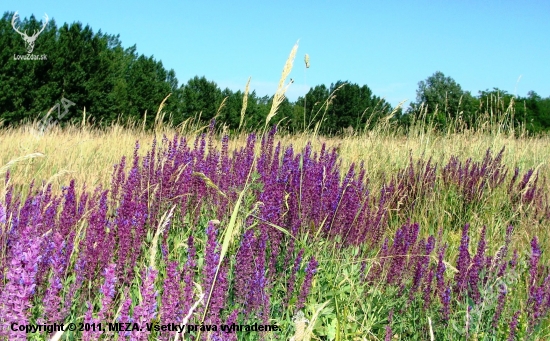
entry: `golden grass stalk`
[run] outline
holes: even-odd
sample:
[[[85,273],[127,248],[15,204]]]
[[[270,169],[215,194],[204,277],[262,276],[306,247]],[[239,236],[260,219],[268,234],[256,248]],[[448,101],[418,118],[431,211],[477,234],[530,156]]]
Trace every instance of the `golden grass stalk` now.
[[[228,197],[227,196],[214,182],[203,173],[201,172],[193,172],[193,176],[196,176],[200,178],[205,182],[206,186],[215,190],[216,192],[224,197]]]
[[[333,100],[336,96],[336,92],[338,91],[344,86],[349,83],[343,83],[337,88],[333,91],[321,106],[311,120],[306,129],[306,131],[308,131],[311,124],[315,119],[319,113],[323,108],[324,107],[325,108],[320,120],[317,122],[314,128],[313,137],[317,137],[322,123],[330,105],[331,105]]]
[[[62,170],[50,177],[45,184],[46,186],[51,183],[56,179],[61,177],[67,174],[75,173],[73,172],[75,171],[65,170],[67,169],[62,169]]]
[[[214,117],[215,120],[220,114],[224,107],[225,107],[227,99],[228,99],[228,96],[226,96],[222,101],[219,106],[217,110],[217,112],[215,116]]]
[[[292,69],[293,63],[298,47],[298,43],[297,41],[292,49],[283,69],[282,75],[278,85],[278,88],[273,98],[272,106],[268,115],[267,114],[264,130],[266,129],[270,121],[276,114],[280,105],[285,99],[285,93],[288,88],[293,81],[291,80],[285,87],[285,81]]]
[[[151,243],[150,255],[149,262],[149,266],[154,269],[156,269],[156,254],[158,246],[158,241],[160,236],[164,231],[170,222],[171,218],[172,218],[173,212],[176,207],[174,204],[170,210],[164,213],[157,227],[155,234]]]
[[[430,339],[431,341],[435,341],[434,333],[433,331],[431,318],[429,316],[428,318],[429,329],[430,335]]]
[[[146,126],[147,114],[147,110],[145,110],[144,115],[142,130],[143,131],[145,131]]]
[[[231,215],[229,223],[224,233],[225,235],[223,240],[222,247],[220,254],[219,262],[217,266],[216,271],[214,278],[212,282],[213,284],[209,290],[208,297],[205,306],[204,312],[201,321],[202,324],[207,315],[211,297],[215,286],[221,265],[228,250],[234,236],[238,235],[239,227],[237,223],[237,218],[241,205],[243,201],[245,192],[247,191],[252,171],[254,168],[254,162],[247,176],[243,190],[240,192]],[[200,330],[196,338],[200,340]]]
[[[61,330],[59,332],[58,330],[50,340],[51,341],[59,341],[64,332],[65,331]]]
[[[198,306],[201,302],[202,303],[204,304],[203,300],[205,295],[202,291],[200,287],[200,286],[197,285],[200,291],[199,298],[193,305],[190,309],[188,313],[183,320],[181,325],[182,331],[183,329],[182,336],[182,340],[185,333],[185,326],[186,326],[194,311]],[[179,339],[180,333],[176,333],[176,335],[174,339],[174,341],[178,341]]]
[[[246,110],[247,106],[248,99],[249,87],[251,79],[251,77],[249,77],[249,78],[246,85],[243,97],[243,102],[241,112],[240,122],[238,127],[238,131],[240,131],[243,124]]]
[[[165,105],[165,103],[167,100],[171,95],[171,93],[169,93],[163,100],[159,106],[158,110],[155,117],[155,130],[158,131],[161,129],[162,129],[164,117],[164,112],[162,112],[162,110]],[[144,119],[144,123],[145,125],[145,121]]]
[[[33,159],[39,157],[45,157],[45,155],[41,153],[37,152],[35,153],[28,154],[12,160],[10,161],[5,165],[1,167],[0,168],[0,175],[4,174],[12,167],[17,164],[26,160]]]
[[[302,311],[299,311],[293,319],[295,326],[295,332],[294,336],[289,341],[310,341],[313,335],[313,330],[316,321],[319,316],[320,312],[327,306],[330,301],[327,301],[320,305],[317,309],[311,319],[310,321],[305,317]],[[306,324],[309,326],[304,330]]]

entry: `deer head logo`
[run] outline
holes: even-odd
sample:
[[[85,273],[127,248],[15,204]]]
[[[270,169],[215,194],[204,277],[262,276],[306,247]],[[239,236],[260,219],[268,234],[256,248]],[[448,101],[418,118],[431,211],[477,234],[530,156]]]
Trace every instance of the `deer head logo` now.
[[[45,14],[44,19],[45,19],[42,27],[38,32],[35,30],[33,35],[32,36],[28,36],[26,32],[20,32],[16,26],[15,22],[18,18],[18,12],[15,12],[15,13],[12,19],[11,23],[14,30],[21,35],[24,40],[26,49],[29,55],[33,52],[35,40],[37,39],[38,35],[42,33],[44,30],[48,22],[48,18],[47,14]]]

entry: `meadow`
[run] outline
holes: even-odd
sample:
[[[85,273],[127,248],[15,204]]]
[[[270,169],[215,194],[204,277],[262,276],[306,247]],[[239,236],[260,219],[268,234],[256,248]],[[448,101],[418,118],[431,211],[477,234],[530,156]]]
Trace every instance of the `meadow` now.
[[[8,340],[128,340],[171,340],[178,339],[239,340],[273,339],[288,340],[541,340],[549,338],[550,278],[547,253],[550,212],[548,176],[549,138],[520,136],[497,127],[483,131],[440,132],[422,127],[405,132],[386,129],[329,138],[312,133],[294,134],[272,128],[262,132],[227,133],[213,122],[208,126],[189,126],[184,129],[163,127],[151,132],[114,125],[103,130],[77,125],[53,128],[40,135],[32,124],[3,129],[0,133],[0,174],[4,180],[0,190],[0,260],[2,270],[0,316],[4,325],[2,337]],[[199,325],[183,334],[172,331],[107,331],[107,323]],[[28,333],[10,328],[14,321],[19,325],[83,324],[85,330],[50,333],[35,330]],[[277,325],[276,331],[225,333],[220,326],[233,325]]]
[[[508,122],[513,113],[503,113],[498,120],[488,111],[477,127],[466,128],[458,121],[444,132],[421,118],[405,130],[392,125],[391,114],[370,131],[346,130],[336,137],[319,136],[319,125],[300,133],[289,132],[271,122],[284,98],[285,80],[291,69],[297,45],[291,53],[262,131],[231,130],[214,122],[187,121],[177,127],[164,123],[161,104],[152,130],[145,129],[147,120],[126,127],[117,123],[101,128],[89,126],[85,113],[80,124],[53,125],[42,131],[39,121],[0,129],[0,262],[0,338],[7,340],[510,340],[544,340],[549,338],[550,286],[549,256],[550,199],[549,136],[530,136]],[[247,111],[244,96],[241,123]],[[65,330],[54,330],[62,323]]]

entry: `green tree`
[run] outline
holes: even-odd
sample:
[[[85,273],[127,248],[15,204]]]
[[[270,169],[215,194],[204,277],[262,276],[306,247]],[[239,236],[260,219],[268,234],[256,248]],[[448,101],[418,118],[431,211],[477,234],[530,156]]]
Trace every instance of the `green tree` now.
[[[416,102],[411,104],[410,114],[419,115],[421,106],[427,111],[427,121],[434,123],[439,127],[446,127],[450,120],[454,120],[460,117],[466,122],[471,122],[475,111],[475,103],[470,92],[462,90],[461,86],[451,77],[446,77],[442,72],[438,71],[425,80],[418,83],[417,95]]]
[[[354,130],[371,129],[377,122],[379,118],[388,115],[391,111],[391,106],[384,100],[379,97],[373,95],[372,90],[366,85],[360,86],[354,83],[339,81],[332,84],[328,90],[333,97],[330,100],[330,104],[326,110],[326,115],[324,111],[325,107],[320,110],[323,111],[319,120],[324,120],[321,123],[321,132],[329,134],[333,134],[343,130],[352,128]]]
[[[138,56],[135,46],[123,50],[118,36],[107,35],[100,31],[96,33],[88,26],[83,27],[82,23],[65,24],[58,29],[53,18],[37,39],[33,54],[48,56],[46,60],[14,60],[13,55],[26,54],[21,36],[10,27],[13,13],[5,12],[0,22],[0,57],[7,62],[0,65],[0,114],[8,124],[37,119],[64,98],[76,103],[62,120],[80,120],[82,116],[82,109],[86,107],[88,118],[97,123],[101,122],[108,124],[122,115],[123,120],[141,120],[145,111],[155,112],[162,100],[171,92],[175,95],[166,102],[165,110],[177,114],[181,97],[178,92],[178,82],[173,70],[167,71],[159,61],[155,61],[152,57]],[[17,24],[21,31],[32,31],[41,27],[42,23],[31,16],[30,19],[19,20]]]
[[[222,98],[227,98],[225,101],[225,105],[220,114],[219,120],[229,127],[231,129],[237,129],[239,125],[240,121],[241,111],[243,98],[243,94],[241,91],[233,92],[227,88],[222,91]]]
[[[215,116],[220,105],[223,99],[222,93],[215,82],[206,80],[205,76],[201,77],[196,76],[189,80],[188,83],[181,88],[182,94],[182,118],[185,119],[192,117],[199,117],[199,113],[202,121],[209,121]]]
[[[523,122],[529,132],[536,133],[541,133],[539,132],[550,130],[550,97],[544,99],[534,91],[529,91],[526,97],[517,99],[518,104],[516,108],[522,113]]]
[[[324,109],[324,105],[330,94],[329,89],[323,84],[312,87],[304,97],[299,97],[296,103],[297,106],[304,108],[301,117],[301,124],[302,129],[311,128],[321,119]],[[295,121],[300,120],[299,113],[295,113]],[[297,121],[296,126],[301,126]]]

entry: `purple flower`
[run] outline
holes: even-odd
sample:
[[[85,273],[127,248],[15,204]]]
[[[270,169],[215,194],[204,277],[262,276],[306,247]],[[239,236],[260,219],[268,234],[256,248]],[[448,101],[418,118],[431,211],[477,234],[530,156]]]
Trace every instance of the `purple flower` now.
[[[225,323],[228,326],[230,326],[237,323],[238,315],[239,311],[236,309],[230,313]],[[232,333],[221,334],[219,335],[223,337],[222,339],[226,341],[237,341],[237,334],[238,333],[234,332]]]
[[[192,235],[190,235],[187,242],[188,246],[188,258],[183,270],[184,278],[183,280],[184,284],[182,301],[183,307],[183,316],[186,316],[194,303],[193,298],[193,291],[194,283],[193,285],[194,274],[196,263],[195,259],[196,253],[194,245],[194,241]]]
[[[444,273],[445,275],[446,266],[443,259],[447,246],[446,244],[439,248],[438,257],[438,261],[436,273],[436,278],[437,292],[441,295],[446,289],[445,284]]]
[[[209,221],[208,226],[206,231],[207,235],[207,243],[205,251],[205,264],[203,270],[203,287],[205,291],[206,302],[208,302],[206,318],[203,323],[220,325],[221,321],[220,314],[225,305],[225,300],[228,289],[227,274],[227,270],[226,266],[220,266],[219,272],[217,270],[220,259],[220,246],[217,242],[217,230],[212,221]]]
[[[143,327],[157,317],[157,292],[154,284],[158,272],[150,267],[145,273],[145,279],[144,279],[140,289],[142,300],[134,309],[132,318],[134,322]],[[131,340],[140,341],[146,341],[150,332],[146,328],[142,328],[142,330],[134,330],[131,334]]]
[[[507,290],[505,285],[501,284],[499,287],[499,293],[497,301],[497,306],[495,310],[495,313],[493,317],[492,326],[494,330],[497,330],[499,321],[506,301]]]
[[[25,241],[21,240],[17,241],[12,251],[13,257],[9,263],[6,275],[7,282],[0,296],[0,333],[5,333],[9,340],[26,340],[26,335],[24,331],[13,331],[8,327],[12,323],[17,323],[20,325],[28,325],[29,321],[27,313],[31,306],[32,298],[36,290],[36,277],[39,263],[42,257],[40,253],[40,248],[42,240],[38,238],[33,238]]]
[[[182,297],[182,291],[180,285],[181,280],[180,279],[181,276],[178,270],[178,261],[171,261],[167,263],[166,273],[166,277],[164,280],[164,284],[160,314],[162,324],[168,324],[173,323],[180,324],[183,318],[183,311],[181,299]],[[167,340],[175,335],[172,331],[171,333],[166,332],[166,333],[161,334],[161,340]]]
[[[388,323],[385,328],[385,341],[391,341],[392,337],[392,328],[391,328],[393,317],[393,310],[390,310],[388,318]]]
[[[290,277],[288,284],[287,294],[286,296],[285,303],[289,304],[288,303],[293,294],[295,284],[296,276],[301,264],[303,255],[304,253],[304,249],[301,249],[298,254],[295,260],[294,266],[291,272]]]
[[[423,296],[424,303],[423,305],[424,309],[426,309],[430,306],[431,302],[432,294],[432,285],[434,274],[434,266],[431,266],[429,271],[425,279],[424,289]]]
[[[466,289],[469,269],[471,260],[470,259],[470,254],[468,249],[469,245],[469,238],[468,234],[469,230],[469,224],[465,224],[463,229],[461,242],[459,248],[459,253],[457,263],[457,268],[458,272],[455,276],[456,287],[455,288],[455,292],[460,295]]]
[[[49,243],[53,253],[50,259],[51,269],[52,274],[49,280],[49,284],[46,290],[43,301],[44,315],[40,322],[46,324],[59,323],[63,323],[63,316],[60,311],[62,298],[62,292],[63,286],[62,281],[66,268],[66,244],[63,238],[63,236],[56,232],[52,237]]]
[[[236,256],[236,261],[238,265],[235,269],[235,277],[234,284],[235,300],[241,304],[245,304],[249,296],[250,288],[255,270],[253,250],[255,242],[254,232],[252,229],[248,229],[244,234],[241,240],[241,244]]]
[[[116,264],[112,263],[107,266],[104,271],[104,283],[100,288],[100,292],[103,296],[101,302],[101,309],[98,315],[99,321],[104,321],[110,318],[112,303],[116,293],[115,286],[117,280],[116,275]]]
[[[470,289],[472,293],[472,297],[475,303],[478,304],[481,302],[481,297],[478,285],[480,272],[484,267],[485,254],[486,242],[485,238],[486,232],[486,227],[484,226],[482,230],[478,246],[477,252],[472,261],[471,267],[468,272],[469,278]]]
[[[127,297],[124,301],[121,308],[120,313],[117,319],[118,323],[132,323],[136,321],[130,316],[130,309],[132,304],[132,300],[129,296],[128,290],[127,292],[126,290],[125,296]],[[122,330],[119,333],[119,338],[126,340],[128,335],[130,335],[130,331],[126,331]]]
[[[84,330],[82,334],[82,339],[83,341],[87,341],[98,340],[100,333],[100,332],[96,330],[88,329],[89,330]],[[93,311],[93,305],[89,302],[87,302],[88,309],[86,311],[84,318],[84,323],[87,324],[93,324],[100,321],[98,319],[94,319],[92,315]]]
[[[517,329],[519,314],[520,316],[520,311],[517,311],[513,316],[511,321],[510,324],[510,330],[508,338],[508,341],[514,341]]]
[[[318,263],[314,257],[312,257],[305,270],[306,275],[302,285],[299,297],[296,306],[296,310],[300,310],[304,307],[306,298],[308,295],[311,288],[312,280],[313,280],[313,276],[317,271]]]
[[[536,285],[538,270],[538,265],[541,254],[541,250],[539,245],[538,243],[538,239],[536,236],[532,238],[531,245],[531,255],[529,265],[530,265],[529,269],[530,277],[530,288],[532,288]]]
[[[2,203],[0,201],[0,224],[5,224],[7,220],[6,217],[7,219],[6,213],[6,209]]]
[[[450,308],[451,294],[451,290],[449,286],[447,286],[445,290],[440,294],[440,298],[442,305],[441,312],[442,316],[442,320],[446,323],[449,321],[450,315]]]

